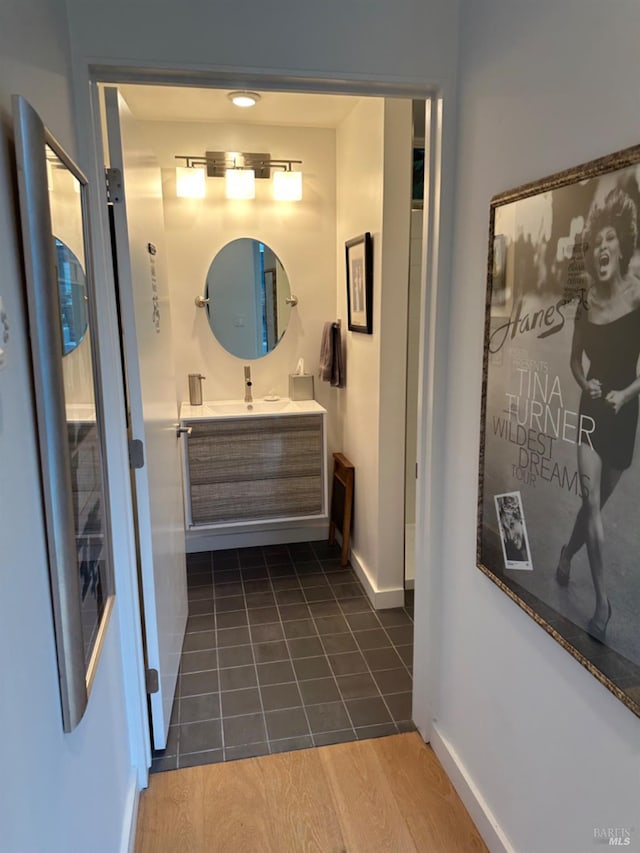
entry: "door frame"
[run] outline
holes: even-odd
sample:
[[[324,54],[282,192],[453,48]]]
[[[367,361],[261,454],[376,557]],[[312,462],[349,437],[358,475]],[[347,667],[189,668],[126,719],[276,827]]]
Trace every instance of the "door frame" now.
[[[134,520],[122,385],[119,381],[120,345],[116,314],[105,182],[101,111],[98,84],[147,84],[288,91],[310,94],[334,94],[423,99],[426,111],[425,136],[429,151],[425,182],[422,255],[418,422],[418,450],[419,472],[416,501],[416,614],[414,650],[419,653],[420,666],[414,666],[413,716],[424,741],[430,740],[436,667],[438,620],[436,603],[440,510],[438,450],[445,437],[434,405],[443,385],[442,364],[446,364],[446,298],[439,298],[439,279],[450,260],[442,245],[441,213],[444,177],[450,196],[453,185],[452,165],[447,162],[443,173],[443,137],[453,141],[454,117],[444,112],[444,96],[440,87],[383,80],[342,79],[237,71],[188,72],[179,68],[130,67],[116,63],[94,63],[72,59],[72,71],[78,144],[89,180],[89,199],[97,281],[104,282],[98,289],[98,317],[100,338],[105,341],[99,367],[103,381],[105,409],[111,413],[105,426],[111,488],[115,580],[130,752],[140,789],[147,786],[151,755],[138,580]]]

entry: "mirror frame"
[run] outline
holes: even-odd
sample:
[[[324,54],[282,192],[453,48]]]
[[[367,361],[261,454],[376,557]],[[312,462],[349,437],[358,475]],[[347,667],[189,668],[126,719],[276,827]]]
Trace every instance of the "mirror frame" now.
[[[36,112],[24,98],[13,95],[13,109],[28,311],[41,475],[52,602],[64,732],[70,732],[77,726],[85,712],[114,601],[113,566],[104,437],[94,285],[88,213],[87,179],[45,126]],[[101,493],[104,524],[104,607],[100,616],[89,662],[85,666],[78,560],[62,358],[63,349],[58,284],[46,163],[46,146],[50,147],[79,183],[85,256],[88,327],[91,342],[96,423],[102,484]]]

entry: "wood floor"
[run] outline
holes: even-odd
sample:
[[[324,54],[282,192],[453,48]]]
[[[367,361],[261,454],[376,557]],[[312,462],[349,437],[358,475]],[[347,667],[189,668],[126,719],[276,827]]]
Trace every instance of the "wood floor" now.
[[[135,853],[297,853],[302,850],[332,853],[368,853],[418,851],[422,853],[468,853],[487,849],[432,750],[416,732],[226,763],[201,766],[152,775],[149,788],[141,797]]]

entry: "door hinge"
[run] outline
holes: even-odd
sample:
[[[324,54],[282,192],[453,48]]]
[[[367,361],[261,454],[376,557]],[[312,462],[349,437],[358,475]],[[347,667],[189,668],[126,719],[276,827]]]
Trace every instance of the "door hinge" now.
[[[148,668],[145,670],[145,674],[146,688],[147,694],[156,694],[159,690],[159,682],[158,669]]]
[[[142,440],[136,439],[131,439],[129,442],[129,456],[130,468],[135,469],[139,469],[144,467],[144,445]]]
[[[107,194],[107,201],[114,204],[122,201],[123,194],[122,189],[122,174],[120,170],[116,168],[105,168],[105,178]]]
[[[418,464],[416,461],[415,470],[415,478],[418,479]]]

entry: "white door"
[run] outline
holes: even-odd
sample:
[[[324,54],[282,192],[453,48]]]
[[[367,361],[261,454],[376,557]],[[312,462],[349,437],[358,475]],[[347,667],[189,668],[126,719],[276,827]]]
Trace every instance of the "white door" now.
[[[116,249],[132,437],[144,442],[144,467],[135,470],[139,554],[148,667],[159,672],[159,690],[150,696],[153,742],[155,749],[165,748],[187,616],[184,519],[180,451],[180,440],[177,433],[178,411],[173,357],[165,248],[160,167],[145,140],[144,131],[115,87],[105,89],[105,97],[110,166],[122,172],[124,196],[114,206]]]

